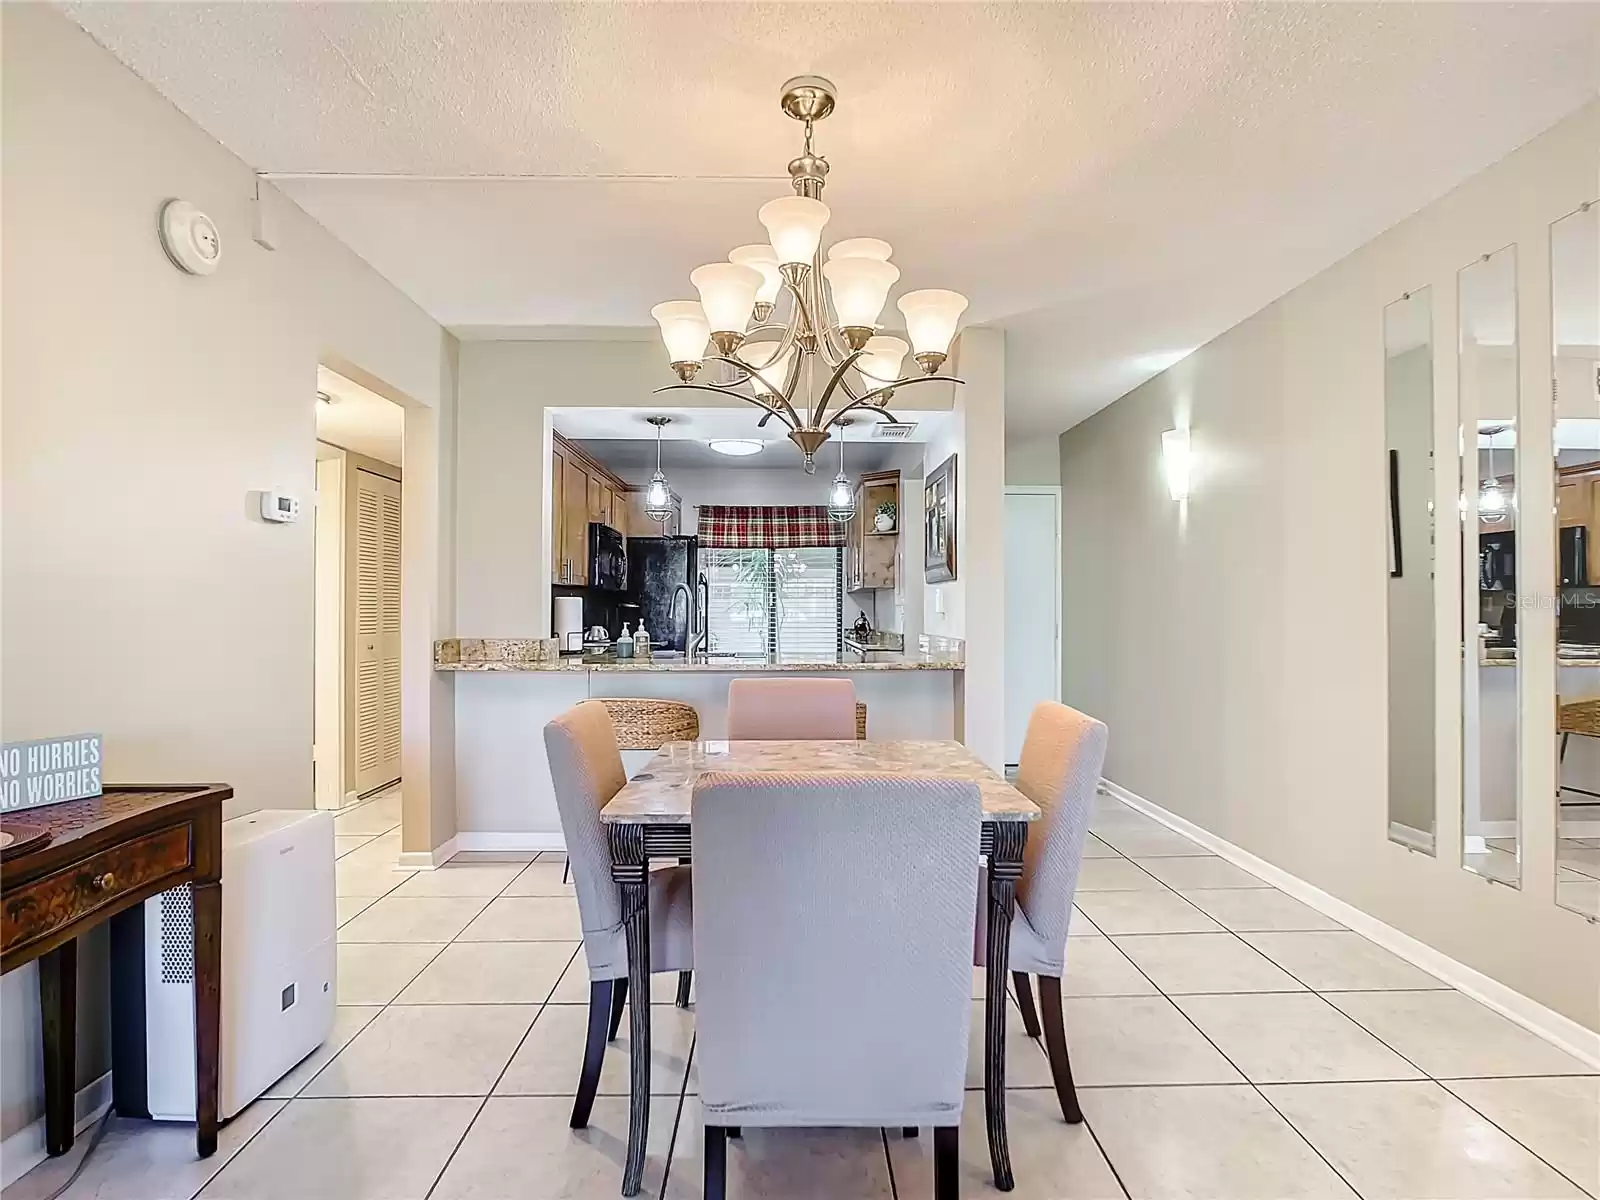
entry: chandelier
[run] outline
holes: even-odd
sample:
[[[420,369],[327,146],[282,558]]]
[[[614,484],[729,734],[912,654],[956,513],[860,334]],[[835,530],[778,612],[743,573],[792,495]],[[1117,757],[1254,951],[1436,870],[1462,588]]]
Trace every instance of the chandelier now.
[[[701,299],[666,301],[651,309],[680,382],[659,388],[701,390],[735,397],[765,409],[759,427],[776,417],[802,452],[807,473],[815,472],[815,454],[843,415],[859,407],[896,421],[886,406],[897,389],[927,381],[962,382],[940,372],[968,300],[954,291],[931,289],[904,293],[898,302],[910,341],[878,333],[878,319],[901,270],[890,261],[891,245],[875,238],[852,238],[834,243],[823,257],[819,242],[831,212],[820,198],[830,166],[813,148],[814,123],[830,115],[837,101],[833,83],[818,76],[799,76],[782,85],[781,105],[785,113],[804,124],[803,152],[787,166],[796,195],[768,201],[757,213],[770,241],[733,249],[727,261],[699,266],[689,276]],[[921,373],[902,378],[902,363],[910,352]],[[698,376],[707,363],[715,364],[716,382]]]

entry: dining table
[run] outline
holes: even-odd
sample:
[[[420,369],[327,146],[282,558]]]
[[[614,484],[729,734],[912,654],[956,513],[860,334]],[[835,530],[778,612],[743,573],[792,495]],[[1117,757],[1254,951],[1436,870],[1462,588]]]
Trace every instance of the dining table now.
[[[706,772],[769,772],[813,775],[879,773],[931,776],[977,782],[983,810],[980,852],[987,862],[984,1054],[985,1119],[995,1186],[1005,1192],[1014,1186],[1007,1141],[1005,1101],[1005,1052],[1009,940],[1028,827],[1041,813],[1035,804],[958,741],[696,741],[666,743],[602,810],[615,878],[619,890],[629,969],[630,1049],[629,1133],[621,1194],[637,1196],[644,1174],[651,1088],[651,1040],[650,993],[648,878],[652,860],[692,861],[692,799],[696,780]]]

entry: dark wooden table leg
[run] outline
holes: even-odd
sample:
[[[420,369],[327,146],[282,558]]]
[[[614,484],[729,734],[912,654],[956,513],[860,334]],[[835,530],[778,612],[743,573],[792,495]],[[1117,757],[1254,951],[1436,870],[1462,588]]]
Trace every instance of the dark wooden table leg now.
[[[1014,1186],[1006,1128],[1005,1051],[1010,930],[1015,904],[1016,885],[1021,873],[1027,828],[1024,822],[994,821],[994,848],[989,857],[986,956],[985,1051],[985,1115],[995,1186],[1000,1191],[1011,1191]]]
[[[46,1137],[46,1149],[49,1156],[61,1156],[73,1147],[75,1118],[75,1055],[77,964],[77,939],[72,939],[37,959],[42,1015]]]
[[[220,881],[195,884],[193,888],[193,936],[197,1105],[197,1153],[202,1159],[211,1156],[217,1149],[220,1040],[222,893]]]
[[[608,826],[614,879],[618,884],[629,966],[630,1064],[629,1135],[621,1195],[634,1197],[641,1191],[646,1155],[651,1079],[650,941],[648,899],[648,861],[645,850],[643,826],[636,824],[615,823]]]

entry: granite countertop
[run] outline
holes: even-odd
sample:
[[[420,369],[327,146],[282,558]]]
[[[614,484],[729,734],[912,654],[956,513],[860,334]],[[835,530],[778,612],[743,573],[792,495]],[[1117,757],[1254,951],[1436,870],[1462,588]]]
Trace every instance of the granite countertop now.
[[[700,658],[670,657],[660,651],[649,659],[619,658],[610,651],[551,657],[548,639],[491,638],[479,639],[444,639],[435,643],[434,669],[439,671],[483,673],[639,673],[783,673],[911,671],[963,671],[960,644],[942,640],[908,653],[873,652],[873,661],[862,662],[848,655],[824,661],[778,663],[765,658]]]
[[[1600,647],[1563,643],[1559,648],[1556,662],[1558,667],[1600,668]],[[1516,648],[1498,647],[1483,650],[1480,655],[1480,667],[1514,667],[1518,665],[1518,654]]]
[[[1036,805],[958,742],[936,741],[875,742],[869,741],[705,741],[667,743],[601,811],[602,822],[688,824],[694,781],[706,771],[756,772],[929,774],[979,783],[985,820],[1034,821],[1041,815]]]

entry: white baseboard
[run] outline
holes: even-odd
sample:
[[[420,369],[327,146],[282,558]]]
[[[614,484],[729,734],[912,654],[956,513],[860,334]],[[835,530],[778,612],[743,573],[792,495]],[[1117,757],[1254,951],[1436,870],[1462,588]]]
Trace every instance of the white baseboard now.
[[[400,852],[397,865],[401,869],[413,869],[430,870],[439,868],[459,851],[458,838],[454,837],[430,851],[414,852]]]
[[[1344,925],[1483,1004],[1591,1066],[1600,1068],[1600,1034],[1458,961],[1320,889],[1109,780],[1101,780],[1104,791]]]
[[[7,1187],[46,1159],[45,1120],[41,1117],[6,1138],[0,1144],[0,1187]],[[78,1091],[75,1096],[75,1135],[81,1135],[98,1121],[110,1107],[112,1100],[111,1074],[107,1072]]]
[[[477,852],[489,851],[509,852],[566,851],[564,836],[558,831],[499,832],[471,831],[459,833],[454,840],[456,852],[470,851]]]

